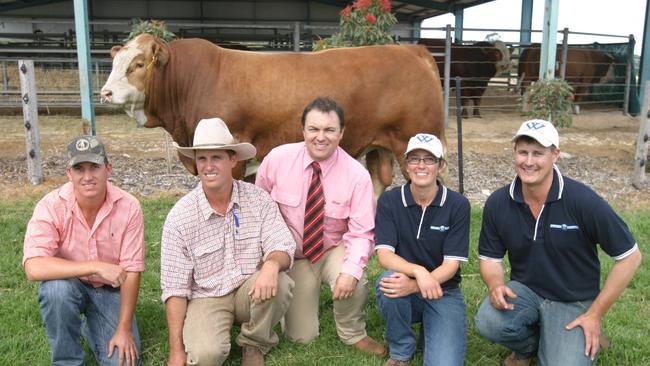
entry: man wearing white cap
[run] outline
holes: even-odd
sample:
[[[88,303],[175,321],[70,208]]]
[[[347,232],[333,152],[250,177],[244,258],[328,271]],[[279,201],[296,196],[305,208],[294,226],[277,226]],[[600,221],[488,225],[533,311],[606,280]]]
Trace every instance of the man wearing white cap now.
[[[67,147],[68,161],[66,172],[69,182],[44,197],[36,206],[25,235],[23,263],[28,280],[40,282],[38,297],[42,319],[52,351],[52,365],[83,365],[85,357],[80,335],[84,339],[100,365],[138,365],[140,343],[135,314],[140,282],[140,274],[144,269],[144,223],[139,201],[128,193],[112,185],[108,180],[112,173],[112,166],[108,160],[104,145],[97,136],[81,136],[71,140]]]
[[[558,132],[550,122],[542,120],[531,120],[523,123],[514,137],[514,167],[517,174],[512,183],[494,192],[485,203],[479,246],[481,275],[489,290],[489,294],[480,307],[476,319],[477,328],[483,336],[513,351],[504,361],[505,365],[529,365],[532,358],[537,355],[540,365],[592,365],[602,344],[607,343],[601,332],[601,322],[608,310],[628,285],[641,261],[640,251],[627,226],[606,202],[587,186],[563,176],[555,164],[560,156]],[[601,290],[597,243],[615,261]],[[502,259],[507,252],[511,269],[510,281],[505,283]]]
[[[390,358],[383,366],[406,366],[416,350],[417,338],[412,328],[413,323],[420,322],[423,338],[423,365],[452,366],[463,365],[466,346],[466,307],[460,287],[460,264],[468,260],[470,217],[470,205],[466,198],[444,186],[436,177],[445,164],[442,145],[437,136],[421,133],[411,138],[404,155],[409,181],[382,194],[379,199],[375,224],[376,253],[380,264],[386,269],[377,282],[376,297],[386,325],[385,337],[388,342]]]
[[[238,161],[253,158],[257,150],[249,143],[237,143],[222,120],[218,118],[200,120],[197,126],[191,148],[175,145],[179,152],[195,160],[201,184],[177,202],[168,215],[164,225],[161,246],[161,279],[162,299],[165,303],[170,343],[169,365],[222,365],[230,353],[230,331],[233,323],[241,324],[241,330],[236,341],[242,348],[242,366],[264,365],[264,355],[279,342],[273,328],[280,320],[289,306],[293,282],[284,271],[291,267],[295,243],[284,222],[276,204],[267,193],[254,185],[233,179],[232,170]]]

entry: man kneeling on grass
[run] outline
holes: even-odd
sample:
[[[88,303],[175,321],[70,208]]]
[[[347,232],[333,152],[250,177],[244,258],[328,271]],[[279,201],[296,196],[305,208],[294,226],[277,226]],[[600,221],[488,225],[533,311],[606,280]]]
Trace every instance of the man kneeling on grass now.
[[[84,352],[80,342],[80,334],[84,338],[100,365],[134,365],[138,363],[140,343],[134,312],[140,286],[140,274],[144,269],[144,251],[143,218],[139,202],[135,197],[107,182],[113,170],[101,141],[95,136],[82,136],[72,140],[68,146],[68,163],[66,172],[69,182],[44,197],[36,206],[25,235],[23,264],[29,281],[41,281],[38,293],[41,314],[51,348],[53,365],[84,365]]]

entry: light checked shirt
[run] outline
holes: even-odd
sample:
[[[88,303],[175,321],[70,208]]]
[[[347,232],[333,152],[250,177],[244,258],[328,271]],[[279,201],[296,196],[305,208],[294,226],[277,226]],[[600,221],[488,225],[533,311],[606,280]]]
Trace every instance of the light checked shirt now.
[[[322,182],[325,199],[324,238],[324,251],[328,250],[342,242],[345,247],[344,260],[341,271],[360,280],[374,247],[374,234],[375,200],[372,182],[366,169],[339,146],[332,156],[319,163],[322,170]],[[296,258],[304,258],[302,251],[305,205],[312,172],[310,165],[314,160],[310,156],[303,142],[277,146],[265,157],[257,172],[256,184],[266,190],[277,203],[288,226],[297,244],[296,251]]]
[[[274,251],[285,252],[292,258],[295,250],[295,243],[275,203],[266,192],[251,184],[233,179],[233,188],[230,201],[224,215],[215,212],[210,205],[200,184],[177,202],[168,215],[164,225],[161,244],[161,285],[163,302],[172,296],[183,297],[188,299],[225,296],[238,288],[259,269],[269,253]]]
[[[42,198],[36,206],[27,227],[24,244],[23,266],[28,259],[35,257],[57,257],[75,261],[100,261],[118,265],[128,272],[144,272],[144,223],[139,201],[128,193],[108,183],[106,198],[97,215],[92,228],[88,227],[87,223],[75,197],[72,183],[68,182],[58,189],[51,192]],[[81,277],[80,279],[97,287],[111,284],[96,276]]]

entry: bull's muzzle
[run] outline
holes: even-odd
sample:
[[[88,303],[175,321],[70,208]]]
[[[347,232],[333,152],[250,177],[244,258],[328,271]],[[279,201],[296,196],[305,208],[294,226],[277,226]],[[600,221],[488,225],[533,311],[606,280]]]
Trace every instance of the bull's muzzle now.
[[[104,89],[104,87],[101,91],[100,96],[101,96],[100,101],[102,103],[111,103],[112,101],[112,91],[108,89]]]

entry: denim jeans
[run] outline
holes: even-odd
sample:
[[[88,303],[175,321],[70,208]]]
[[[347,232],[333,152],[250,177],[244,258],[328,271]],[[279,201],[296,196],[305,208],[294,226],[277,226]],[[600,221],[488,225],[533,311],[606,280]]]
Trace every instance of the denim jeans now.
[[[52,349],[52,366],[84,365],[84,352],[80,342],[80,336],[83,336],[91,349],[99,366],[118,365],[118,349],[114,349],[112,357],[108,359],[108,345],[115,332],[118,323],[120,304],[120,291],[106,286],[97,288],[82,282],[75,278],[70,279],[43,281],[39,288],[38,296],[41,314],[49,343]],[[135,316],[132,322],[132,330],[136,343],[140,355],[140,341]],[[81,314],[86,315],[82,319]]]
[[[409,361],[415,352],[417,340],[411,324],[421,321],[421,330],[424,334],[423,351],[424,365],[440,366],[451,365],[463,365],[466,346],[466,307],[462,292],[459,288],[444,291],[443,296],[436,300],[426,300],[418,293],[398,298],[388,298],[379,290],[379,281],[384,277],[389,276],[394,272],[386,270],[377,281],[376,296],[380,311],[384,319],[386,327],[385,338],[388,343],[390,357],[395,360],[404,361]]]
[[[514,304],[514,310],[497,310],[491,305],[489,297],[484,300],[480,307],[476,316],[476,325],[480,333],[490,341],[501,344],[515,352],[519,358],[531,358],[537,353],[540,366],[568,365],[593,365],[591,359],[584,354],[585,344],[584,334],[581,327],[577,327],[571,330],[566,330],[565,326],[587,310],[592,301],[565,302],[552,301],[542,298],[522,283],[515,281],[511,281],[506,285],[517,294],[517,299],[508,299],[508,302]]]

